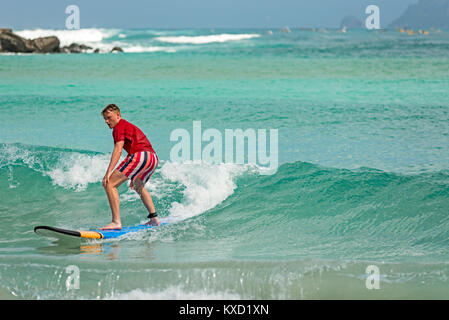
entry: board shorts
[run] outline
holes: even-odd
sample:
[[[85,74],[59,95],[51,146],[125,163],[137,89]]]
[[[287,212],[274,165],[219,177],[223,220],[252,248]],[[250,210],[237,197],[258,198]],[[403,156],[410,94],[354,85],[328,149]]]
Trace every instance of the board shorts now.
[[[129,154],[120,164],[117,169],[128,177],[132,182],[136,178],[140,178],[144,184],[148,181],[157,168],[159,162],[159,158],[155,153],[148,151],[143,151],[141,152],[137,152],[133,154]]]

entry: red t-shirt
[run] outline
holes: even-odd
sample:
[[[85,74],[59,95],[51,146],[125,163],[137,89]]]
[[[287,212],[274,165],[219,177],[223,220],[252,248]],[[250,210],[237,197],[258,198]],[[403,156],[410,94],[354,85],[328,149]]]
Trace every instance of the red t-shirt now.
[[[124,141],[124,148],[129,154],[133,154],[137,152],[148,151],[155,152],[151,144],[145,135],[138,127],[123,119],[120,119],[116,126],[113,129],[112,136],[113,134],[114,142],[115,143],[119,141]]]

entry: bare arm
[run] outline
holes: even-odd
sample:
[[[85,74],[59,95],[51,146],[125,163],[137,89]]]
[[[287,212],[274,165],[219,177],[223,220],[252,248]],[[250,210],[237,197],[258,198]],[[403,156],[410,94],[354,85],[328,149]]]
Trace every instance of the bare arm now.
[[[106,185],[109,180],[109,177],[112,173],[119,160],[121,156],[124,144],[124,141],[119,141],[114,144],[114,148],[112,153],[110,162],[103,180],[103,186],[107,186]]]

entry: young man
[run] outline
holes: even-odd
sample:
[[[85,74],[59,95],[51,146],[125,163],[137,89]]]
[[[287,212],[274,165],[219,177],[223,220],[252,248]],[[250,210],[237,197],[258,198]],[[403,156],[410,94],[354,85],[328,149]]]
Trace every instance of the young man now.
[[[108,198],[112,213],[112,222],[101,229],[105,230],[110,229],[121,229],[121,225],[119,204],[119,197],[117,189],[120,185],[128,179],[131,179],[130,188],[135,190],[139,195],[149,213],[148,218],[151,218],[147,224],[156,225],[160,225],[152,199],[150,195],[144,186],[156,169],[158,165],[159,159],[149,141],[142,131],[136,126],[121,118],[120,109],[114,104],[110,104],[103,109],[102,114],[106,123],[113,131],[114,147],[108,168],[102,183]],[[114,169],[121,155],[123,148],[129,153],[126,157],[114,171]]]

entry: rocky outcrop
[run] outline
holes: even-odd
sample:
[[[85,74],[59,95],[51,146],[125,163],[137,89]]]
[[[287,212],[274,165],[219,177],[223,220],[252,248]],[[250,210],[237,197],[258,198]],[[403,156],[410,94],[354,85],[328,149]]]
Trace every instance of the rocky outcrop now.
[[[93,48],[82,44],[72,43],[71,45],[67,46],[65,46],[59,49],[59,52],[64,53],[81,53],[86,52],[92,49]]]
[[[97,47],[94,51],[93,48],[82,44],[73,43],[68,46],[60,47],[60,41],[56,36],[42,37],[34,39],[26,39],[18,35],[13,33],[12,29],[6,28],[0,28],[0,53],[4,52],[23,53],[77,53],[90,52],[99,53],[100,51]],[[123,52],[123,50],[119,47],[114,47],[111,52]]]
[[[392,22],[389,26],[391,28],[399,27],[414,28],[449,28],[449,0],[420,0],[418,3],[410,5],[406,10],[403,15]]]
[[[36,49],[33,44],[31,40],[28,40],[14,34],[11,29],[1,29],[0,36],[0,52],[32,52]]]
[[[111,53],[123,52],[122,48],[120,47],[116,47],[118,46],[114,47],[113,48],[111,51]]]
[[[13,33],[11,29],[5,29],[0,29],[0,52],[30,53],[50,53],[59,52],[59,47],[60,43],[58,38],[54,36],[37,38],[33,40],[23,38]]]
[[[344,28],[345,27],[351,29],[356,29],[363,28],[362,22],[360,20],[353,16],[347,16],[341,21],[340,28]]]

